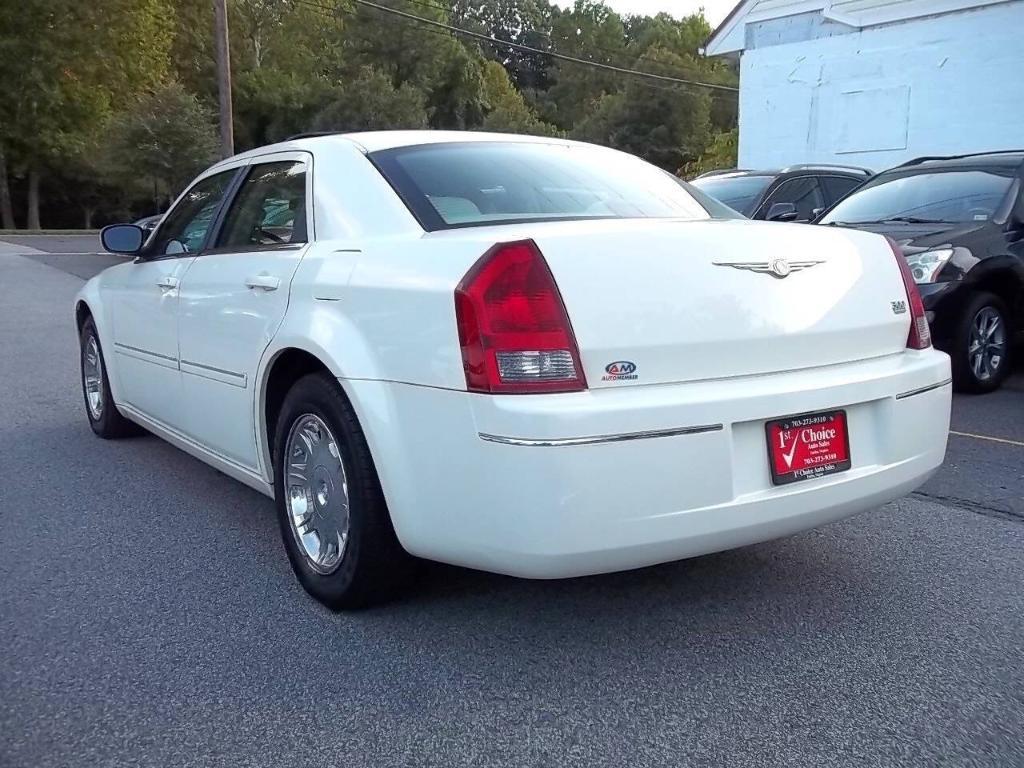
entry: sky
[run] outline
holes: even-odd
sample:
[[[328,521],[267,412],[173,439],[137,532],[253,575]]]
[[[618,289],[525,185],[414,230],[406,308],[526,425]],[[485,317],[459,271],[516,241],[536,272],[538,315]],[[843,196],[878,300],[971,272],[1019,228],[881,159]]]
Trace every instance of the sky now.
[[[621,14],[633,14],[654,15],[660,12],[667,12],[675,16],[680,17],[691,14],[703,7],[705,11],[705,15],[712,27],[717,26],[728,14],[736,4],[737,0],[604,0],[606,4]],[[561,6],[572,6],[572,0],[555,0]]]

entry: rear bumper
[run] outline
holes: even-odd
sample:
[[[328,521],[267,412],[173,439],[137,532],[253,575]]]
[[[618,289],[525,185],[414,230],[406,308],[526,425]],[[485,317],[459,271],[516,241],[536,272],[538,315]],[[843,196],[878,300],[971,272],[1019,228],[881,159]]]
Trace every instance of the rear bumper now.
[[[385,382],[343,381],[362,419],[399,538],[410,552],[423,557],[524,577],[557,578],[629,569],[749,544],[801,531],[868,509],[903,495],[922,483],[943,461],[949,424],[949,358],[929,350],[813,370],[688,384],[610,388],[573,394],[493,397]],[[763,422],[788,415],[837,408],[847,410],[853,468],[840,474],[779,487],[770,484]]]

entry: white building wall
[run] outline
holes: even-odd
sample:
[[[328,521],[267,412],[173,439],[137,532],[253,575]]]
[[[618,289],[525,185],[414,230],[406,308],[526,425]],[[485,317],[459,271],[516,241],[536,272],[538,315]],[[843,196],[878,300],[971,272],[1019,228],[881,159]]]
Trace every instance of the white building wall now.
[[[917,156],[1024,147],[1024,2],[1013,2],[855,31],[836,30],[799,42],[772,44],[787,37],[783,24],[806,25],[806,19],[774,19],[772,28],[747,27],[748,48],[741,54],[739,167],[768,168],[803,162],[830,162],[865,166],[880,170]]]

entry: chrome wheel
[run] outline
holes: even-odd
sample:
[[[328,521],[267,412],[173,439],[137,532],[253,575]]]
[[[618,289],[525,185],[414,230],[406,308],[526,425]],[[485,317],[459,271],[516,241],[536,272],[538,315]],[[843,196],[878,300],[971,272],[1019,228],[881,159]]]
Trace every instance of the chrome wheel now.
[[[286,504],[291,529],[300,550],[313,570],[322,575],[330,574],[338,568],[344,555],[349,533],[349,501],[347,477],[337,442],[324,421],[314,414],[305,414],[296,419],[287,436],[284,456]]]
[[[986,305],[973,318],[968,345],[968,358],[974,377],[980,382],[988,381],[998,373],[1005,357],[1007,337],[1005,324],[1000,313],[992,307]]]
[[[83,358],[83,382],[85,390],[86,401],[91,417],[97,421],[102,417],[103,407],[103,367],[98,345],[95,335],[90,335],[86,343]]]

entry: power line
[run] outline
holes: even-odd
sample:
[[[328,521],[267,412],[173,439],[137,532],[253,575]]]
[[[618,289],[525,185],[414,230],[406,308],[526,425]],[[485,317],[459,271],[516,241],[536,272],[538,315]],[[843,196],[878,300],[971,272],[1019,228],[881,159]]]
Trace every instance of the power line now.
[[[626,50],[615,51],[605,47],[590,43],[589,47],[596,51],[604,53],[609,56],[624,60],[631,58]],[[411,4],[451,13],[453,8],[425,0],[404,0]],[[559,41],[564,42],[569,41],[568,37],[556,38],[553,34],[536,29],[526,29],[520,31],[531,33],[545,38],[552,43]],[[488,27],[492,22],[478,13],[467,10],[462,13],[464,18],[471,20]],[[671,65],[660,62],[647,62],[648,66],[652,64],[664,69],[671,69]],[[505,44],[505,40],[490,36],[489,40],[500,45]]]
[[[296,0],[294,1],[311,9],[315,9],[325,18],[334,18],[327,13],[341,13],[355,16],[356,11],[339,7],[331,8],[309,0]],[[662,92],[673,93],[680,93],[676,85],[662,85],[638,79],[635,84],[641,87]],[[427,29],[420,30],[425,33],[437,35],[451,40],[451,35],[443,29]],[[372,43],[370,39],[363,36],[358,36],[364,43]],[[393,21],[401,24],[407,20],[394,18],[387,21]],[[500,40],[493,40],[500,45],[504,43]],[[351,30],[345,33],[350,34]]]
[[[494,37],[416,15],[367,0],[349,0],[354,3],[405,19],[448,31],[452,33],[516,49],[582,65],[637,77],[693,87],[701,87],[714,90],[737,93],[739,89],[735,87],[684,79],[626,68],[580,58],[517,43],[495,39]],[[325,10],[336,11],[341,9],[321,5],[310,0],[298,0],[308,5],[315,5]]]

